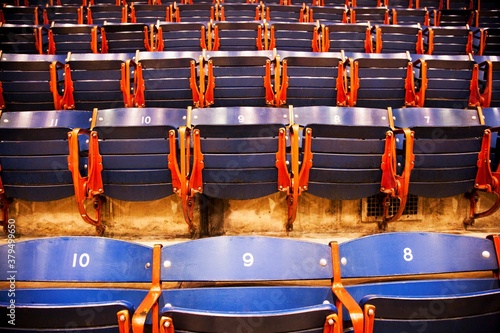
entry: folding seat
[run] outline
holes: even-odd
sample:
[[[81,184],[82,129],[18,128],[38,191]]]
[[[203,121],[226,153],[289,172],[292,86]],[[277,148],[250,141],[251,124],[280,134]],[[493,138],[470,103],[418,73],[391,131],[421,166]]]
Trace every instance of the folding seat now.
[[[351,0],[350,6],[353,7],[380,7],[387,6],[387,0]]]
[[[300,193],[305,191],[316,196],[332,200],[354,200],[384,193],[387,199],[396,198],[400,200],[400,211],[395,214],[394,219],[398,218],[402,212],[406,202],[409,173],[411,169],[411,154],[404,156],[405,166],[400,175],[396,174],[396,154],[395,135],[390,128],[390,119],[386,109],[382,109],[355,107],[346,107],[306,106],[293,108],[295,122],[302,130],[302,147],[300,159],[302,162],[298,178],[294,180],[299,183]],[[384,213],[384,221],[380,221],[379,227],[392,219],[390,215]],[[406,137],[410,135],[409,131],[399,131]]]
[[[140,23],[122,23],[118,24],[106,23],[101,28],[102,49],[100,53],[133,53],[137,51],[151,51],[154,38],[152,37],[153,29],[152,25],[148,27],[148,25]]]
[[[469,9],[471,10],[475,8],[474,0],[446,0],[446,6],[444,0],[443,3],[443,9]]]
[[[346,65],[346,70],[349,74],[349,84],[350,88],[348,98],[348,106],[370,107],[378,108],[416,106],[414,87],[413,68],[412,62],[408,54],[403,53],[389,54],[376,54],[354,53],[349,55]]]
[[[40,26],[28,25],[6,24],[2,24],[0,27],[0,42],[2,46],[2,52],[7,53],[41,54],[44,53],[47,48],[47,31]]]
[[[386,5],[388,7],[392,9],[402,9],[413,8],[414,2],[416,1],[412,0],[387,0]]]
[[[443,198],[461,195],[473,190],[477,171],[477,163],[478,155],[481,150],[481,145],[483,133],[486,128],[482,123],[482,118],[476,109],[430,108],[407,108],[405,109],[392,109],[395,128],[408,128],[414,132],[413,147],[415,158],[414,167],[411,173],[409,189],[409,193],[418,196],[428,198]],[[411,140],[406,139],[402,144],[408,144]]]
[[[375,28],[375,46],[374,44],[375,53],[389,53],[408,52],[412,54],[424,54],[424,48],[422,30],[419,25],[376,25]]]
[[[461,9],[442,9],[444,10],[435,11],[433,17],[434,15],[434,26],[463,26],[467,25],[471,26],[473,24],[474,12],[473,10]]]
[[[498,10],[498,6],[496,3],[497,7],[493,9],[483,9],[476,12],[476,19],[475,26],[479,27],[488,28],[500,28],[500,10]]]
[[[99,28],[94,25],[72,24],[52,24],[48,31],[48,47],[47,54],[67,54],[68,52],[77,53],[99,53],[99,47],[98,41],[99,33]]]
[[[308,22],[314,22],[318,21],[322,24],[335,23],[347,23],[347,13],[348,11],[346,6],[342,7],[336,7],[308,6],[309,10],[308,15]]]
[[[155,244],[153,267],[156,267],[151,289],[140,307],[144,312],[137,311],[133,318],[133,329],[137,332],[142,331],[148,315],[156,317],[159,302],[167,303],[160,311],[159,332],[245,332],[256,331],[264,333],[279,332],[342,332],[341,314],[336,311],[343,305],[349,310],[354,323],[354,333],[363,332],[363,316],[359,307],[345,290],[343,284],[335,283],[339,278],[331,265],[333,252],[328,245],[281,238],[222,236],[184,242],[165,247]],[[161,281],[174,282],[209,282],[222,286],[209,288],[196,287],[162,290]],[[334,280],[330,285],[315,286],[305,280]],[[230,284],[234,281],[243,281],[243,285]],[[294,287],[288,283],[294,279]]]
[[[135,57],[136,67],[134,79],[134,84],[135,98],[134,102],[136,107],[165,107],[186,108],[189,106],[198,106],[204,103],[203,97],[206,74],[203,61],[199,59],[202,57],[201,52],[189,52],[138,52]]]
[[[414,62],[414,68],[415,70],[417,106],[455,108],[466,108],[470,106],[475,106],[484,105],[487,100],[485,94],[479,87],[479,76],[484,76],[484,69],[480,70],[478,66],[470,56],[431,56],[421,55]]]
[[[272,62],[274,58],[272,51],[209,51],[206,55],[208,79],[207,80],[204,99],[204,104],[199,106],[259,106],[274,105],[276,96],[272,86],[271,77],[271,73],[275,71]],[[279,84],[279,80],[274,82]]]
[[[39,15],[39,7],[35,6],[31,7],[25,6],[4,6],[0,8],[0,22],[4,23],[26,25],[38,25],[41,21]]]
[[[467,27],[444,27],[429,27],[423,30],[424,44],[424,50],[426,54],[441,55],[460,55],[472,53],[474,52],[473,48],[473,32]]]
[[[273,23],[288,23],[305,22],[309,22],[307,15],[307,9],[304,3],[301,5],[267,5],[265,6],[262,19],[264,19]]]
[[[479,89],[484,101],[482,104],[483,107],[500,107],[500,56],[475,56],[474,59],[479,68],[479,73],[478,77],[479,83]]]
[[[0,64],[0,106],[2,111],[56,110],[61,108],[61,98],[63,86],[63,77],[62,73],[63,67],[64,57],[51,55],[11,54],[4,53],[1,57]]]
[[[482,10],[487,9],[485,10],[494,9],[498,9],[498,3],[494,0],[479,0],[481,1],[477,1],[476,7],[478,8],[476,9]]]
[[[241,51],[264,50],[264,26],[260,21],[249,22],[251,21],[243,22],[230,21],[232,22],[216,22],[213,26],[213,34],[214,38],[212,46],[209,50],[218,51],[216,50],[227,51]],[[209,36],[212,35],[210,29],[208,30]]]
[[[430,26],[430,20],[429,13],[426,9],[404,8],[393,8],[391,12],[391,23],[395,25],[412,25],[419,24],[425,26]]]
[[[240,3],[231,3],[223,2],[220,11],[220,21],[253,21],[262,19],[262,11],[265,5],[254,3],[248,3],[244,4]]]
[[[90,129],[91,112],[85,111],[75,111],[71,112],[49,110],[41,111],[5,112],[1,115],[0,132],[0,163],[2,167],[0,183],[0,200],[6,217],[10,200],[15,199],[38,202],[48,202],[70,197],[75,194],[72,175],[68,167],[69,148],[68,141],[68,132],[76,128]],[[83,152],[86,144],[82,142],[82,155],[77,155],[84,161]]]
[[[167,22],[172,20],[172,15],[171,11],[173,6],[167,4],[157,5],[138,5],[132,4],[130,8],[131,11],[130,16],[130,21],[133,23],[141,23],[149,25],[151,24],[155,24],[159,21],[167,21]]]
[[[155,51],[202,51],[203,49],[208,50],[208,42],[213,40],[207,38],[207,27],[205,23],[179,22],[157,22],[155,38],[156,40]]]
[[[121,6],[105,5],[107,6],[99,5],[92,5],[87,8],[87,23],[96,25],[101,26],[107,23],[126,23],[128,16],[128,5]]]
[[[270,29],[270,40],[269,47],[264,49],[272,50],[276,48],[280,50],[297,51],[317,52],[321,51],[320,38],[319,40],[320,26],[316,23],[280,23],[270,22],[264,27]]]
[[[446,7],[446,3],[442,0],[414,0],[414,8],[427,8],[428,10],[432,10],[436,9],[437,10],[445,9]]]
[[[52,23],[63,24],[83,24],[84,10],[83,6],[49,6],[43,8],[43,25],[51,25]]]
[[[176,22],[182,22],[201,23],[205,24],[211,20],[216,20],[215,15],[215,6],[210,3],[201,3],[199,4],[174,4],[173,15],[177,18]]]
[[[65,109],[77,109],[90,110],[98,108],[133,107],[133,102],[131,92],[131,72],[133,65],[131,61],[133,54],[75,54],[71,53],[66,60],[65,69],[65,86],[62,104]]]
[[[329,7],[341,7],[348,6],[350,5],[349,0],[312,0],[311,6],[319,6],[324,7],[322,6]]]
[[[483,30],[482,29],[481,40],[480,50],[479,55],[500,55],[500,28],[487,28]]]
[[[15,277],[16,283],[15,296],[9,296],[9,289],[6,284],[0,295],[0,314],[6,318],[0,322],[0,331],[10,331],[15,323],[16,330],[23,332],[33,331],[98,332],[129,332],[132,316],[148,290],[129,287],[133,284],[145,283],[151,280],[152,248],[141,244],[101,237],[80,237],[52,237],[21,241],[0,246],[0,252],[6,259],[15,247],[15,259],[16,273],[11,273],[7,260],[2,260],[0,266],[3,270],[2,279]],[[9,317],[10,311],[11,300],[15,300],[15,316]],[[85,282],[91,287],[81,287]],[[113,288],[105,287],[112,284]]]
[[[287,104],[295,107],[302,106],[328,106],[347,105],[347,83],[345,79],[344,65],[345,59],[343,53],[327,52],[322,53],[287,51],[280,51],[279,56],[282,62],[282,66],[281,75],[282,75],[281,90],[277,92],[278,96],[277,105]]]
[[[91,160],[97,172],[89,176],[88,184],[82,184],[93,192],[114,199],[128,201],[148,201],[157,200],[171,195],[175,192],[172,184],[174,176],[178,176],[175,172],[179,147],[177,129],[186,124],[186,109],[166,108],[121,108],[117,109],[96,109],[95,122],[90,135],[90,154],[99,157]]]
[[[373,235],[358,238],[339,244],[338,265],[342,279],[354,278],[365,282],[347,286],[346,289],[363,309],[365,324],[369,332],[415,332],[422,331],[435,333],[447,331],[454,332],[496,332],[500,324],[500,291],[498,277],[494,276],[498,266],[498,258],[500,251],[500,240],[497,235],[482,238],[473,236],[436,233],[399,232]],[[473,275],[482,271],[487,273],[478,278]],[[370,255],[362,253],[370,248]]]
[[[381,8],[359,7],[350,8],[350,23],[361,23],[366,22],[369,24],[389,24],[389,10],[386,8]]]
[[[321,26],[321,39],[322,45],[320,49],[324,52],[339,52],[342,50],[346,52],[365,52],[369,53],[373,52],[373,43],[371,33],[371,27],[366,23],[359,23],[355,24],[349,23],[341,23],[337,24],[326,24]]]

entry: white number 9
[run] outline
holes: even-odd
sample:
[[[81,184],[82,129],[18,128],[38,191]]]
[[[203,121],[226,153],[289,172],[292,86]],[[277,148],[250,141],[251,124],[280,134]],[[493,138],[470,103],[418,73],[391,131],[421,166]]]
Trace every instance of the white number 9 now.
[[[249,267],[253,265],[254,261],[254,258],[252,254],[247,252],[248,253],[244,253],[242,257],[243,261],[245,267]]]

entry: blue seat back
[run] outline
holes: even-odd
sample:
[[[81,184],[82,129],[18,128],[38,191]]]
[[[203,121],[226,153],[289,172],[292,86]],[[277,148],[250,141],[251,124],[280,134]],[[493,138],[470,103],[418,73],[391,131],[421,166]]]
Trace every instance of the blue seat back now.
[[[88,111],[73,111],[69,112],[61,111],[41,111],[7,112],[3,113],[0,119],[0,163],[2,167],[1,177],[5,190],[5,194],[9,197],[32,201],[50,201],[65,198],[74,195],[74,188],[71,173],[68,167],[68,157],[69,153],[68,140],[68,132],[75,128],[90,129],[92,113]],[[85,150],[85,143],[81,142],[81,151]]]

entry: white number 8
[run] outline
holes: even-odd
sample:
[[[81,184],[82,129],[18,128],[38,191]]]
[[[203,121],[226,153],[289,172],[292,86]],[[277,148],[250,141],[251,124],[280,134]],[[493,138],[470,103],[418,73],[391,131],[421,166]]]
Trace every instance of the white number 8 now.
[[[253,265],[254,261],[254,258],[252,254],[247,252],[248,253],[244,253],[242,257],[244,264],[245,267],[249,267]]]
[[[411,248],[404,248],[403,253],[404,251],[404,260],[408,262],[413,260],[413,256]]]

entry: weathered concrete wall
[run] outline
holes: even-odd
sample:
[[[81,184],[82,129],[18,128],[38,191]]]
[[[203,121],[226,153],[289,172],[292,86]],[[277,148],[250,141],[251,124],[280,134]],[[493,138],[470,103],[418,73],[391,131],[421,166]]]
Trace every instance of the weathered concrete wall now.
[[[246,201],[230,201],[216,200],[196,205],[194,220],[198,232],[193,236],[208,235],[235,234],[258,234],[287,235],[285,230],[287,210],[284,194],[278,193],[263,198]],[[141,238],[187,238],[191,237],[183,216],[180,199],[175,195],[164,199],[150,202],[126,202],[108,199],[103,207],[103,222],[106,226],[106,235],[112,237]],[[362,205],[360,200],[344,201],[331,201],[303,193],[299,200],[299,208],[293,231],[289,235],[299,237],[310,234],[323,234],[357,233],[368,234],[380,232],[377,223],[362,222]],[[95,228],[81,220],[73,197],[48,203],[38,203],[15,200],[10,207],[9,216],[16,220],[17,230],[20,236],[34,237],[63,235],[95,235]],[[463,196],[441,199],[430,199],[420,198],[422,207],[421,220],[403,220],[389,224],[387,231],[427,231],[460,232],[464,230],[462,221],[468,215],[469,203]],[[469,230],[500,233],[500,211],[493,216],[478,220]],[[485,209],[493,202],[491,197],[482,195],[481,209]]]

